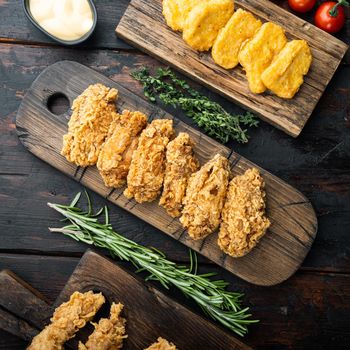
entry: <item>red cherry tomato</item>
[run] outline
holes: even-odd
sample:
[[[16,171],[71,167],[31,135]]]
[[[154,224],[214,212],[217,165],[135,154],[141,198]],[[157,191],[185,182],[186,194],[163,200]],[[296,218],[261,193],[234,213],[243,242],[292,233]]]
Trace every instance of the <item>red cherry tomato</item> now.
[[[315,6],[316,2],[316,0],[288,0],[288,3],[291,8],[292,9],[297,12],[304,13],[309,11]]]
[[[343,7],[341,5],[336,7],[335,13],[331,16],[331,11],[338,2],[328,1],[330,2],[325,2],[320,5],[316,11],[314,19],[316,26],[330,33],[335,33],[339,31],[343,26],[345,22],[345,18],[344,11]]]

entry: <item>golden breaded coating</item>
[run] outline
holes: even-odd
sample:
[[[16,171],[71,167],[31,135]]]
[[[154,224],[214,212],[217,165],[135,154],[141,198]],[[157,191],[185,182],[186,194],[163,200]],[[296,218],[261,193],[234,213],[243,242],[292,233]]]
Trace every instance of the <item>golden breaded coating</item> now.
[[[221,29],[214,43],[212,50],[212,56],[215,62],[216,63],[226,69],[231,69],[238,65],[238,55],[241,48],[244,43],[251,38],[252,38],[262,25],[261,21],[257,19],[249,12],[239,9],[232,15],[232,16],[223,29]]]
[[[125,184],[133,153],[137,149],[139,135],[141,132],[147,125],[147,118],[142,112],[131,112],[125,109],[117,120],[113,121],[109,129],[108,135],[106,140],[102,147],[98,158],[97,167],[103,179],[106,186],[110,187],[119,188]]]
[[[101,293],[95,294],[91,291],[85,293],[75,292],[72,294],[69,301],[62,304],[56,309],[51,320],[51,324],[45,327],[45,329],[33,338],[32,342],[26,350],[63,350],[63,344],[74,336],[77,331],[85,326],[87,322],[91,321],[105,301],[104,297]]]
[[[292,40],[285,45],[285,46],[276,57],[270,66],[263,72],[261,77],[264,85],[278,96],[284,98],[293,98],[299,89],[303,82],[303,76],[306,75],[309,70],[312,60],[312,56],[310,48],[305,40]]]
[[[198,170],[199,166],[199,162],[195,156],[193,150],[194,144],[189,135],[186,133],[181,132],[175,139],[168,144],[166,154],[166,167],[164,180],[163,191],[159,204],[165,208],[170,216],[177,217],[181,215],[182,206],[183,199],[185,195],[188,180],[192,173]]]
[[[262,26],[254,36],[241,50],[239,54],[239,61],[245,70],[248,80],[250,90],[254,93],[260,93],[265,92],[266,88],[261,79],[261,76],[264,71],[271,63],[275,57],[283,48],[286,45],[287,41],[284,31],[280,26],[270,22],[266,22]]]
[[[219,226],[221,213],[224,203],[229,177],[229,164],[227,158],[218,154],[208,162],[197,172],[192,175],[189,180],[184,201],[184,207],[180,221],[187,230],[190,237],[196,240],[203,238],[215,231]]]
[[[183,31],[183,38],[187,44],[197,51],[206,51],[211,48],[218,34],[219,30],[223,28],[234,12],[234,5],[233,0],[209,0],[207,1],[203,1],[191,10],[186,18]]]
[[[189,13],[196,5],[200,4],[204,0],[163,0],[162,5],[163,3],[163,15],[165,18],[167,25],[176,31],[182,31],[183,29],[185,20]]]
[[[102,144],[103,144],[107,135],[109,127],[112,121],[118,118],[115,103],[119,92],[113,88],[109,88],[101,84],[96,84],[90,86],[79,96],[74,101],[72,107],[73,112],[68,125],[68,133],[63,136],[63,146],[61,153],[69,161],[83,167],[96,164]]]
[[[177,350],[177,347],[172,343],[167,341],[166,339],[160,337],[156,340],[158,341],[147,348],[144,350]]]
[[[161,190],[164,178],[165,169],[166,147],[169,142],[173,137],[174,133],[173,126],[173,121],[168,119],[156,119],[144,129],[140,136],[138,146],[136,150],[133,154],[131,163],[127,179],[127,188],[123,194],[128,198],[134,198],[138,203],[154,201],[159,194]]]
[[[93,322],[95,329],[88,339],[84,346],[84,344],[80,342],[79,345],[79,350],[117,350],[122,349],[123,345],[123,340],[127,338],[125,327],[126,323],[126,319],[120,316],[124,306],[120,303],[117,304],[113,303],[110,310],[110,318],[102,318],[97,324]]]
[[[270,221],[265,215],[265,201],[264,180],[260,175],[258,169],[253,168],[247,170],[243,175],[234,177],[230,182],[226,199],[222,215],[222,222],[220,228],[218,239],[218,245],[223,251],[233,257],[240,257],[245,255],[253,249],[264,234],[270,225]]]

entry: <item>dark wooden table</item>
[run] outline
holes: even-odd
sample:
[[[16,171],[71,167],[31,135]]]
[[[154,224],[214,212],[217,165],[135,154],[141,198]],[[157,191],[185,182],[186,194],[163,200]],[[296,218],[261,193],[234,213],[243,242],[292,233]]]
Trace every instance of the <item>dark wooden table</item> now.
[[[318,214],[319,230],[315,243],[299,271],[286,282],[271,288],[258,287],[245,282],[201,258],[200,271],[215,271],[231,282],[231,288],[245,293],[245,304],[249,305],[255,317],[262,321],[251,328],[245,341],[252,346],[263,349],[349,349],[350,339],[350,76],[349,55],[347,55],[320,101],[312,117],[299,138],[294,139],[263,122],[258,129],[251,132],[251,140],[247,145],[230,144],[235,150],[283,179],[303,192],[312,202]],[[97,29],[94,35],[84,46],[77,48],[61,48],[39,32],[28,22],[23,13],[21,0],[0,1],[0,171],[0,268],[9,268],[36,288],[51,300],[55,299],[87,247],[68,238],[48,232],[48,226],[59,226],[59,216],[47,207],[47,201],[67,203],[77,191],[82,190],[81,186],[28,153],[20,143],[16,135],[15,124],[16,111],[26,90],[35,78],[46,66],[63,59],[75,60],[96,69],[142,96],[142,88],[128,75],[132,70],[144,65],[152,68],[161,65],[157,61],[143,54],[116,38],[114,30],[129,0],[96,0],[99,17]],[[189,262],[187,248],[114,205],[110,210],[113,225],[120,233],[143,244],[159,248],[173,260],[183,263]],[[0,330],[0,349],[24,349],[24,342]],[[206,94],[222,103],[229,110],[239,112],[239,108],[208,91],[194,84]],[[350,43],[350,20],[338,37]],[[101,197],[91,195],[96,206],[106,203]],[[192,307],[181,295],[170,293],[175,298]],[[181,113],[170,110],[185,121],[191,123]],[[287,9],[286,0],[279,3]]]

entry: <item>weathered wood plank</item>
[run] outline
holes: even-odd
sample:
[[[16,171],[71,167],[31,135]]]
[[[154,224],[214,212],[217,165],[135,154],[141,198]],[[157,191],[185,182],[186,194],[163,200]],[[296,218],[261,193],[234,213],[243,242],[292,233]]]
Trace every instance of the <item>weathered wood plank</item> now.
[[[195,314],[166,296],[158,290],[142,282],[126,272],[111,261],[92,251],[88,251],[84,255],[55,303],[56,306],[67,300],[74,291],[82,291],[92,290],[102,292],[108,305],[114,302],[120,302],[124,304],[124,313],[127,319],[128,338],[125,342],[125,349],[140,349],[145,348],[161,335],[165,338],[173,342],[181,349],[193,350],[198,349],[237,349],[247,350],[252,349],[231,334],[222,330],[204,318]],[[109,306],[105,305],[105,311]]]
[[[313,56],[313,61],[309,72],[305,78],[304,83],[292,100],[282,99],[269,93],[255,94],[250,91],[243,71],[240,67],[230,70],[224,69],[215,64],[210,53],[201,53],[190,48],[184,41],[180,33],[176,33],[167,26],[163,17],[161,1],[132,0],[116,29],[117,34],[129,43],[172,66],[191,78],[201,83],[232,101],[241,105],[257,114],[264,120],[294,137],[298,136],[312,113],[317,103],[341,61],[348,47],[344,43],[321,30],[294,16],[268,1],[244,0],[234,2],[237,6],[249,11],[265,22],[271,21],[285,28],[289,39],[305,39],[309,43]],[[323,42],[327,42],[326,47]]]
[[[220,268],[218,278],[223,278],[231,283],[230,289],[246,293],[243,301],[244,305],[250,306],[252,314],[262,321],[258,324],[251,326],[248,334],[244,339],[250,346],[260,349],[274,348],[283,349],[300,349],[310,348],[320,350],[335,350],[346,349],[350,340],[350,335],[348,325],[350,321],[350,275],[327,273],[317,273],[299,270],[296,274],[287,281],[274,287],[266,288],[250,285]],[[0,269],[9,268],[41,292],[52,301],[56,298],[67,281],[78,262],[79,258],[7,254],[0,254]],[[22,350],[26,344],[20,340],[0,331],[0,349],[13,350]],[[180,294],[172,290],[163,292],[200,313],[198,309]],[[202,264],[199,271],[201,273],[213,272],[213,268]],[[128,270],[135,271],[131,265],[117,263]]]
[[[0,49],[1,58],[0,67],[0,83],[3,88],[0,100],[2,107],[0,113],[0,194],[3,205],[0,205],[0,229],[1,249],[6,251],[49,252],[56,254],[73,254],[80,257],[86,246],[60,235],[48,233],[47,227],[59,226],[59,216],[45,205],[48,201],[67,203],[76,192],[82,190],[82,186],[73,181],[67,181],[66,177],[27,152],[20,143],[16,134],[14,117],[22,97],[34,79],[46,66],[62,58],[79,60],[90,65],[95,69],[115,80],[142,96],[142,91],[139,84],[129,77],[129,72],[144,64],[152,68],[158,64],[151,58],[140,55],[118,54],[111,51],[90,51],[88,56],[82,57],[79,51],[68,49],[55,49],[5,45],[1,44]],[[310,198],[318,214],[319,229],[316,241],[303,266],[309,269],[332,271],[349,271],[349,257],[347,253],[348,237],[346,228],[350,226],[350,139],[349,135],[350,119],[350,67],[341,67],[320,102],[312,119],[306,126],[302,135],[296,141],[262,122],[257,130],[252,130],[249,144],[241,145],[231,142],[230,147],[255,163],[269,170],[301,191]],[[115,206],[110,206],[110,213],[113,225],[118,231],[127,237],[143,244],[161,249],[173,260],[188,261],[188,250],[181,244],[176,242],[156,229]],[[196,85],[201,91],[222,104],[229,112],[240,112],[239,108]],[[91,193],[92,198],[96,207],[105,204],[100,197]],[[174,115],[190,123],[178,110],[168,109]]]
[[[61,61],[49,67],[41,73],[27,93],[18,111],[16,119],[17,131],[20,139],[27,149],[35,155],[94,191],[169,235],[246,280],[260,285],[272,285],[281,282],[293,274],[303,261],[313,242],[317,229],[317,220],[312,206],[302,194],[264,170],[264,177],[269,186],[267,190],[267,197],[273,199],[275,203],[268,202],[267,212],[272,224],[268,233],[250,256],[237,260],[225,255],[218,247],[215,233],[199,243],[187,238],[187,234],[178,236],[183,230],[179,220],[173,220],[157,202],[139,204],[121,195],[122,188],[113,192],[104,185],[96,167],[90,167],[80,172],[75,166],[60,155],[63,136],[66,132],[69,115],[56,115],[50,112],[45,103],[52,94],[59,92],[67,96],[70,103],[90,85],[99,82],[119,90],[117,109],[139,110],[154,118],[174,118],[149,104],[111,80],[88,68],[72,61]],[[187,131],[195,143],[195,151],[202,165],[218,153],[229,158],[231,150],[178,120],[174,121],[175,132]],[[295,217],[286,211],[279,212],[273,207],[292,204],[297,208],[305,223],[301,222],[295,226]],[[239,162],[250,168],[254,165],[242,157]],[[265,264],[263,273],[257,262],[262,260]],[[279,263],[282,258],[283,264],[276,263],[276,258]],[[237,162],[232,158],[232,165]]]

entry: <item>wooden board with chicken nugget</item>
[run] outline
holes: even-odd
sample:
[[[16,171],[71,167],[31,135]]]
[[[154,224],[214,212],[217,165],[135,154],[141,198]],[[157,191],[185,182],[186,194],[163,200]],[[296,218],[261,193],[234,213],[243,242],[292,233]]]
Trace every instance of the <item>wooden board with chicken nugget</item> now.
[[[192,0],[170,0],[160,1],[132,0],[116,29],[117,35],[132,45],[152,55],[232,101],[257,114],[264,120],[294,137],[299,135],[336,70],[347,50],[347,45],[339,40],[266,0],[211,0],[199,2]]]
[[[311,204],[301,193],[284,182],[231,150],[147,102],[108,78],[78,63],[63,61],[50,66],[39,75],[24,98],[18,112],[16,122],[19,139],[29,151],[92,190],[205,256],[224,268],[252,283],[263,285],[273,285],[286,279],[296,271],[310,249],[317,231],[317,220]],[[58,92],[66,95],[73,108],[63,116],[51,113],[46,105],[48,98]],[[126,123],[126,115],[131,123]]]

